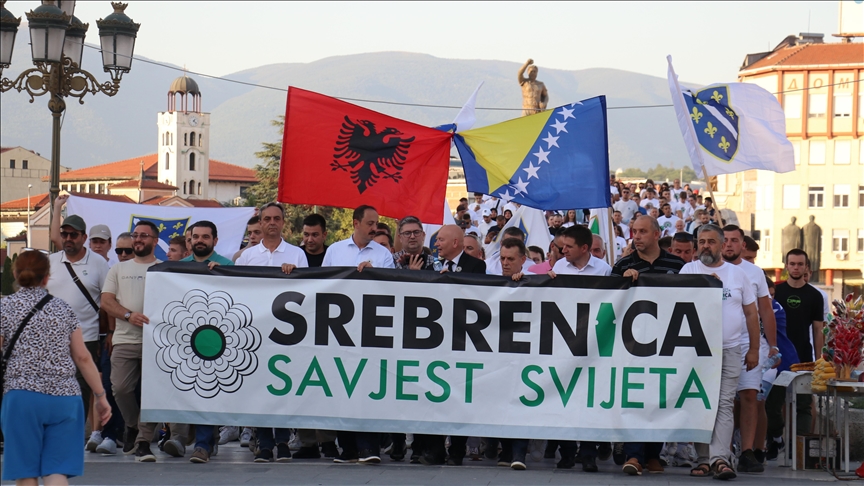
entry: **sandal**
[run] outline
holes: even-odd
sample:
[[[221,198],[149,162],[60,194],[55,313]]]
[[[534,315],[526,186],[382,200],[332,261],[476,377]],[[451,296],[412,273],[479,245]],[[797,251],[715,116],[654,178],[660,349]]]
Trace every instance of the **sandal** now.
[[[697,477],[711,477],[711,470],[709,464],[700,464],[695,468],[691,469],[690,476]]]
[[[737,476],[735,472],[724,460],[719,460],[714,463],[714,476],[713,474],[714,479],[723,480],[728,480],[736,478]]]

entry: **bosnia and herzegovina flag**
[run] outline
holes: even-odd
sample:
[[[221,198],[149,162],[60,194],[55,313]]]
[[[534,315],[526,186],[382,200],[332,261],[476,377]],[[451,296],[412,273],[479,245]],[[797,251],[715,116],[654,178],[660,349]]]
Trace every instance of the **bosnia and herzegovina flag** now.
[[[608,143],[605,95],[483,128],[468,130],[454,135],[454,140],[463,163],[468,191],[483,193],[538,209],[551,210],[584,209],[610,206]]]

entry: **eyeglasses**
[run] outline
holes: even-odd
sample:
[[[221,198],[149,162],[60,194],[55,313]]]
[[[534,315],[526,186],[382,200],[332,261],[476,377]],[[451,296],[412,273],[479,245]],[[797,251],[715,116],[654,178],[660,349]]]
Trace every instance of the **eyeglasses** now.
[[[153,235],[145,234],[133,233],[130,235],[132,239],[142,239],[153,238]]]
[[[128,255],[132,254],[134,250],[131,248],[115,248],[115,252],[118,256],[124,254]]]
[[[45,255],[49,255],[49,252],[45,250],[27,247],[26,248],[22,248],[22,252],[33,251],[37,251]]]
[[[404,231],[400,233],[400,235],[406,238],[413,237],[419,237],[424,232],[421,230],[414,230],[412,231]]]
[[[61,238],[66,239],[66,238],[77,239],[83,233],[77,232],[69,232],[61,231],[60,234]]]

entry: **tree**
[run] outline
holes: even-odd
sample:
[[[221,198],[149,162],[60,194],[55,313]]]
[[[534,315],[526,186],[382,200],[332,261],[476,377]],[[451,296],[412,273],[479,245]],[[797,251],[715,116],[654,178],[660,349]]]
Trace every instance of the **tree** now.
[[[692,181],[697,180],[697,176],[694,170],[690,167],[686,166],[682,169],[671,167],[665,167],[658,163],[655,167],[646,171],[636,168],[632,168],[624,169],[619,176],[624,177],[633,177],[651,179],[656,182],[671,181],[677,178],[681,178],[682,184]]]
[[[10,295],[14,293],[13,283],[14,279],[12,268],[12,258],[7,256],[3,264],[2,275],[0,278],[0,294],[4,295]]]

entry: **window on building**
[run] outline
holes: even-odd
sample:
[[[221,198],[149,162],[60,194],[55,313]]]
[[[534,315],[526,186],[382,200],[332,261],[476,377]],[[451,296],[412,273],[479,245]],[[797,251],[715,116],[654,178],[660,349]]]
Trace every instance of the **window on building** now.
[[[197,193],[198,195],[202,195],[202,184],[199,182],[197,186]]]
[[[860,229],[858,230],[857,239],[857,252],[860,253],[864,253],[864,229]]]
[[[859,186],[858,192],[859,196],[858,203],[859,208],[864,208],[864,186]]]
[[[766,252],[770,252],[771,250],[771,246],[772,240],[771,235],[771,231],[770,229],[766,229],[764,230],[763,231],[763,248]]]
[[[24,170],[27,170],[29,167],[28,160],[22,160],[22,167],[20,167]]]
[[[188,182],[184,181],[183,186],[183,193],[184,195],[187,194],[187,183]]]
[[[245,198],[247,197],[246,195],[249,188],[249,186],[240,186],[239,194],[241,198]]]
[[[852,148],[851,140],[835,140],[834,145],[834,156],[833,160],[834,164],[841,165],[849,165],[851,161],[851,146]]]
[[[198,145],[199,147],[203,147],[203,135],[199,135],[198,138]]]
[[[166,152],[164,157],[165,167],[163,167],[167,170],[170,169],[170,154],[167,152]]]
[[[800,185],[783,185],[783,209],[800,209]]]
[[[191,132],[190,137],[190,145],[194,147],[195,145],[196,147],[196,134],[195,132]]]
[[[823,140],[811,140],[809,143],[809,165],[824,165],[826,156],[826,142]]]
[[[105,194],[105,184],[100,184],[102,183],[98,184],[98,194]]]
[[[191,171],[195,171],[195,162],[196,156],[195,158],[195,153],[190,153],[189,156],[189,170]]]
[[[194,195],[195,193],[195,181],[194,179],[189,181],[189,194]]]
[[[809,106],[808,115],[809,118],[825,118],[827,111],[827,94],[810,94],[808,101]]]
[[[96,184],[90,184],[89,183],[87,192],[92,194],[96,193]]]
[[[832,251],[837,252],[848,252],[849,230],[843,229],[834,229],[832,232]]]
[[[852,113],[853,99],[851,94],[842,93],[834,95],[834,105],[833,109],[834,113],[834,117],[851,117]]]
[[[796,166],[800,164],[800,158],[801,142],[799,141],[794,141],[792,142],[794,162]]]
[[[66,184],[62,184],[61,183],[60,188],[62,191],[67,191],[68,193],[69,188],[70,187]]]
[[[809,186],[808,191],[808,208],[815,209],[824,207],[824,198],[825,194],[824,190],[824,186]]]
[[[10,169],[15,169],[16,167],[16,163],[15,159],[10,159]]]
[[[833,188],[833,203],[834,208],[849,208],[849,203],[850,185],[846,184],[835,184]]]
[[[791,94],[783,96],[784,106],[785,118],[790,119],[800,119],[802,112],[802,98],[801,94]]]

